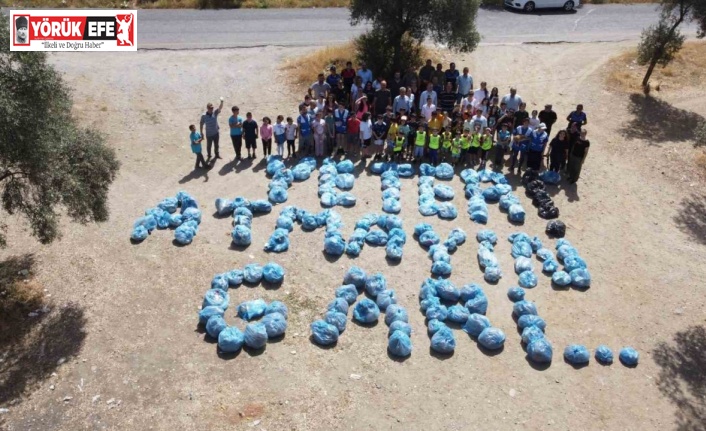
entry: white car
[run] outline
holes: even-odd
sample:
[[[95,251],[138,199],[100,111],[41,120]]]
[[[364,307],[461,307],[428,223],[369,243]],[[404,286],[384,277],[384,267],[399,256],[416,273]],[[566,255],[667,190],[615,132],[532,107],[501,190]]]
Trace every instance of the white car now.
[[[504,6],[516,9],[520,9],[526,12],[533,12],[537,9],[546,8],[561,8],[568,12],[571,11],[580,6],[580,0],[504,0]]]

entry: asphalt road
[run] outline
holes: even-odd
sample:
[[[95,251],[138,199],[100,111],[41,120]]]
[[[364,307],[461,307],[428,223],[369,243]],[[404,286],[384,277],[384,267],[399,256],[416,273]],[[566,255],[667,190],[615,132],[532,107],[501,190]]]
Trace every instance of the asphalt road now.
[[[181,10],[139,10],[138,15],[138,47],[144,49],[181,49],[247,47],[274,45],[281,46],[317,46],[345,42],[363,32],[367,26],[352,27],[348,20],[348,10],[341,8],[327,9],[297,9]],[[633,5],[586,5],[572,14],[561,11],[543,11],[533,14],[497,9],[480,9],[477,21],[483,44],[501,44],[637,40],[643,28],[657,21],[658,15],[653,4]],[[687,26],[684,30],[689,36],[695,32],[695,26]]]

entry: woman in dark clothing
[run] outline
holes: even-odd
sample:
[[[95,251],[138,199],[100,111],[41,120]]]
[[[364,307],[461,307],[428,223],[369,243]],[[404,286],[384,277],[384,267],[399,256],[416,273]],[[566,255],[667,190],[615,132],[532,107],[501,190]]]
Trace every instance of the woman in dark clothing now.
[[[574,145],[580,136],[580,130],[576,123],[572,123],[567,131],[568,139],[568,153],[566,154],[571,154]],[[561,167],[562,170],[566,168],[566,162]],[[567,163],[568,161],[568,155],[567,157]]]
[[[569,154],[568,167],[567,165],[568,180],[570,184],[576,183],[580,176],[583,164],[586,158],[590,145],[590,141],[586,139],[587,131],[583,128],[580,133],[580,136],[574,144]]]
[[[561,168],[566,162],[568,151],[568,147],[569,145],[567,132],[564,130],[560,130],[553,140],[550,143],[548,151],[550,162],[550,171],[559,172]]]
[[[490,94],[487,97],[490,101],[492,105],[493,100],[499,100],[499,91],[497,87],[493,87],[491,90]]]
[[[375,94],[375,90],[371,82],[368,81],[365,86],[363,91],[367,97],[368,101],[373,101],[374,99]]]

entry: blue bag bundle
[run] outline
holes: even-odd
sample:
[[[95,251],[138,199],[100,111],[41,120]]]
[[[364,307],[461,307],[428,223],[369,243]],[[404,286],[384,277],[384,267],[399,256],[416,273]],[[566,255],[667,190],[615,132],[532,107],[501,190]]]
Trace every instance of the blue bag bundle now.
[[[551,274],[558,270],[559,266],[558,262],[552,259],[548,259],[543,262],[542,270],[544,273]]]
[[[222,316],[218,315],[212,315],[208,320],[205,328],[207,333],[211,338],[218,339],[220,332],[224,330],[228,326]]]
[[[263,274],[263,268],[261,265],[254,263],[245,266],[243,270],[244,274],[244,279],[247,283],[256,284],[260,282],[262,278]]]
[[[470,313],[462,329],[470,336],[474,337],[478,337],[484,330],[491,327],[490,320],[485,316],[480,314],[474,313]]]
[[[486,169],[479,171],[479,178],[481,182],[491,182],[493,179],[493,171],[489,169]]]
[[[415,224],[414,233],[415,237],[419,237],[424,233],[428,231],[433,231],[433,229],[431,225],[427,223],[420,223],[416,225]]]
[[[290,232],[293,230],[294,223],[293,219],[289,217],[284,215],[280,215],[277,220],[276,223],[276,228],[288,230],[286,231]]]
[[[478,231],[476,235],[476,239],[478,242],[487,241],[491,243],[492,244],[496,244],[497,242],[497,235],[492,230],[488,229],[483,229]]]
[[[187,207],[182,213],[182,218],[184,222],[191,220],[195,220],[199,225],[201,223],[202,213],[198,208],[191,207]]]
[[[524,288],[532,288],[537,286],[538,280],[535,274],[531,271],[524,271],[519,276],[519,285]]]
[[[464,306],[456,304],[448,308],[448,315],[447,319],[452,322],[459,324],[465,324],[470,314]]]
[[[554,260],[554,255],[552,251],[546,248],[541,248],[536,251],[537,256],[540,260],[544,261],[549,260]]]
[[[347,315],[348,309],[348,303],[345,299],[338,297],[333,300],[327,305],[327,310],[330,311],[336,311]]]
[[[454,168],[450,164],[446,163],[440,163],[435,169],[435,178],[442,180],[449,180],[453,178],[454,174]]]
[[[236,327],[226,327],[219,332],[218,339],[218,347],[222,352],[229,353],[234,353],[240,350],[244,343],[244,334]]]
[[[141,226],[145,228],[149,232],[157,228],[157,222],[156,218],[152,215],[146,215],[139,218],[134,222],[133,227],[134,228]]]
[[[587,269],[587,264],[583,259],[578,256],[567,256],[564,260],[564,269],[566,272],[570,272],[576,269]]]
[[[391,228],[388,232],[388,240],[390,240],[393,238],[397,238],[401,241],[401,245],[406,243],[406,234],[403,229],[402,229],[398,227],[393,227],[395,228]]]
[[[400,164],[397,171],[401,177],[405,178],[409,178],[413,176],[414,174],[414,169],[411,164]]]
[[[304,181],[310,178],[312,170],[309,165],[301,163],[292,168],[292,175],[294,180],[299,181]]]
[[[509,184],[497,184],[494,186],[498,193],[502,196],[506,195],[511,192],[512,188]]]
[[[524,314],[517,319],[517,324],[520,329],[524,329],[531,326],[535,326],[544,331],[546,328],[546,322],[539,316],[535,314]]]
[[[386,246],[386,258],[397,261],[403,257],[403,250],[402,248],[403,244],[399,238],[393,236],[388,242]]]
[[[388,343],[388,350],[391,355],[398,357],[406,357],[410,355],[412,350],[412,346],[411,341],[409,335],[401,331],[394,331],[390,336]]]
[[[493,267],[498,267],[499,265],[497,258],[494,253],[490,250],[484,247],[479,247],[477,254],[479,264],[482,268]]]
[[[512,204],[508,210],[508,218],[511,222],[516,223],[524,223],[526,214],[524,208],[519,204]]]
[[[435,296],[428,296],[427,299],[422,300],[420,303],[420,309],[426,316],[426,313],[429,308],[441,306],[441,299]]]
[[[348,207],[355,206],[357,200],[356,198],[352,193],[348,192],[343,192],[338,194],[337,199],[337,204],[344,207]]]
[[[518,197],[512,193],[508,193],[506,194],[500,198],[499,202],[499,206],[501,210],[508,211],[511,206],[515,204],[520,204],[520,201]]]
[[[378,216],[375,225],[381,229],[386,230],[388,215],[383,214]],[[372,224],[371,227],[373,227]]]
[[[532,259],[522,256],[515,259],[514,267],[516,274],[520,274],[526,271],[533,271],[533,263]]]
[[[465,302],[478,296],[486,296],[481,286],[475,283],[471,283],[465,285],[461,288],[459,298],[461,302],[465,304]]]
[[[432,176],[420,176],[417,183],[420,188],[423,186],[433,187],[434,181],[434,177]]]
[[[390,336],[396,331],[400,331],[404,333],[408,336],[412,336],[411,335],[412,330],[410,325],[406,322],[399,320],[394,320],[389,326],[388,336]]]
[[[183,216],[180,214],[175,213],[170,215],[169,223],[170,227],[175,228],[180,226],[183,222]]]
[[[539,250],[543,248],[543,246],[542,242],[540,238],[536,236],[535,236],[530,240],[530,244],[533,252],[535,253]]]
[[[397,298],[394,290],[386,289],[378,294],[376,299],[376,303],[381,311],[386,312],[389,306],[397,303]],[[354,289],[356,288],[351,285]]]
[[[331,207],[337,205],[338,201],[338,197],[336,193],[337,192],[326,192],[321,195],[320,201],[321,205],[325,206],[326,207]]]
[[[338,331],[339,335],[345,331],[347,322],[347,315],[337,311],[328,311],[324,317],[325,322],[334,326],[335,326]]]
[[[328,174],[332,176],[336,176],[338,173],[336,168],[335,165],[324,163],[319,170],[319,178],[320,178],[325,175]]]
[[[455,240],[452,238],[447,238],[442,244],[443,248],[444,246],[448,252],[455,252],[457,248],[457,244]]]
[[[335,297],[345,299],[349,304],[353,304],[357,299],[358,295],[358,291],[355,285],[351,284],[346,284],[337,288],[335,292]]]
[[[221,273],[223,274],[218,274],[214,276],[211,282],[211,289],[219,289],[223,291],[227,291],[230,285],[228,278],[227,273]]]
[[[400,190],[396,188],[388,188],[382,192],[382,198],[383,200],[388,199],[400,199]]]
[[[358,289],[364,288],[366,284],[367,276],[364,270],[356,266],[352,266],[346,272],[343,279],[343,283],[347,285],[352,284]]]
[[[459,173],[462,180],[465,184],[476,183],[480,182],[479,181],[479,175],[477,171],[473,169],[465,169]]]
[[[266,168],[266,172],[268,176],[272,176],[278,171],[285,168],[285,165],[281,160],[277,159],[273,159],[268,161]]]
[[[428,255],[431,257],[433,262],[443,261],[442,262],[450,263],[451,258],[448,253],[448,249],[446,245],[437,244],[431,246],[428,251]]]
[[[232,212],[232,216],[235,218],[239,216],[242,216],[251,219],[253,218],[253,213],[249,208],[242,206],[240,207],[235,208]]]
[[[338,162],[336,165],[336,169],[339,174],[352,174],[354,170],[354,165],[352,161],[350,160],[345,160]]]
[[[454,336],[452,331],[447,327],[443,327],[438,330],[431,338],[431,349],[439,353],[446,354],[450,354],[455,350],[456,344]]]
[[[508,237],[508,241],[513,244],[517,242],[522,241],[529,243],[530,243],[531,239],[526,233],[522,232],[517,232],[510,234]]]
[[[354,319],[360,322],[365,323],[371,323],[375,321],[379,318],[380,311],[377,305],[371,300],[367,298],[363,298],[356,304],[354,308],[353,315]]]
[[[386,178],[381,181],[381,190],[385,190],[389,188],[392,188],[401,189],[401,184],[398,178]]]
[[[449,234],[449,238],[454,240],[457,245],[461,245],[462,244],[466,241],[467,235],[461,228],[455,228],[451,230]]]
[[[384,217],[384,226],[379,226],[383,229],[389,231],[396,228],[398,229],[402,229],[403,223],[402,219],[400,217],[393,215],[388,215]],[[379,220],[383,220],[382,215]]]
[[[500,268],[498,267],[486,267],[484,271],[484,279],[486,282],[493,283],[497,283],[502,277],[502,272]]]
[[[431,336],[433,335],[441,329],[444,328],[448,328],[448,326],[443,322],[436,319],[432,319],[428,321],[427,328],[428,335]]]
[[[228,287],[238,287],[243,281],[244,275],[243,271],[238,269],[234,269],[225,273],[224,275],[228,283]]]
[[[528,346],[533,340],[544,338],[544,333],[541,329],[536,326],[530,326],[523,329],[521,334],[522,342]]]
[[[552,282],[557,285],[563,287],[567,286],[571,284],[571,278],[569,274],[564,271],[557,271],[552,274]]]
[[[595,358],[599,363],[604,364],[611,364],[613,361],[613,352],[608,346],[604,345],[599,345],[595,351]]]
[[[222,308],[224,311],[227,310],[229,303],[229,297],[228,292],[220,289],[209,289],[204,296],[202,304],[202,308],[210,306],[216,306]]]
[[[250,245],[252,241],[251,230],[248,226],[238,224],[234,227],[231,233],[232,241],[235,245],[240,246],[246,246]]]
[[[272,204],[269,201],[265,200],[255,200],[251,202],[251,209],[252,213],[267,213],[271,212],[272,208]]]
[[[437,215],[439,212],[439,205],[435,203],[431,203],[429,204],[424,204],[419,206],[418,209],[419,213],[423,216],[427,217]]]
[[[510,287],[508,290],[507,295],[509,299],[513,302],[517,302],[523,300],[525,295],[525,290],[520,287],[516,286],[514,287]]]
[[[538,314],[536,306],[534,302],[526,300],[522,300],[514,303],[513,308],[513,314],[519,318],[525,315],[536,315]]]
[[[178,199],[175,197],[168,197],[164,199],[157,205],[157,207],[170,214],[175,213],[177,209],[178,205]]]
[[[324,238],[324,250],[326,254],[333,256],[340,256],[344,253],[346,246],[345,242],[340,234],[333,234]]]
[[[384,212],[392,214],[398,214],[401,210],[401,204],[399,200],[394,198],[384,199],[382,207]]]
[[[473,197],[481,197],[482,199],[482,189],[476,184],[469,184],[464,187],[464,194],[467,199],[471,199]]]
[[[527,347],[527,357],[532,361],[538,363],[550,363],[552,359],[552,355],[553,353],[551,343],[545,338],[541,338],[533,341]]]
[[[478,337],[478,343],[485,348],[489,350],[497,350],[503,347],[506,337],[503,331],[498,328],[490,327],[483,330]]]
[[[369,244],[373,246],[383,246],[387,243],[388,239],[388,234],[381,230],[371,230],[366,236],[365,240]]]
[[[425,315],[428,320],[437,320],[443,322],[448,318],[448,310],[446,306],[442,305],[434,305],[427,307]]]
[[[332,182],[330,183],[323,184],[318,187],[318,194],[321,198],[326,193],[336,196],[337,192],[335,188],[335,183]]]
[[[305,231],[313,231],[319,227],[318,222],[315,215],[306,211],[301,217],[301,221],[302,227]]]
[[[637,366],[639,359],[639,354],[634,348],[630,347],[625,347],[621,349],[619,355],[619,359],[624,365],[629,366]]]
[[[314,157],[308,156],[303,158],[297,163],[300,164],[307,164],[312,170],[316,168],[317,166],[317,161]]]
[[[288,250],[289,246],[289,242],[288,231],[281,228],[277,228],[273,233],[265,245],[264,250],[268,252],[274,252],[278,253],[283,252]]]
[[[179,193],[183,193],[181,192],[177,193],[177,198],[179,201],[182,215],[183,214],[187,208],[198,208],[198,204],[196,200],[191,196],[185,193],[180,197]]]
[[[245,345],[253,349],[260,349],[264,348],[267,342],[268,338],[267,330],[264,323],[260,322],[250,323],[246,326],[244,333],[244,339]]]
[[[383,162],[377,162],[372,164],[371,163],[370,169],[373,174],[379,175],[386,171],[387,169],[387,163]]]
[[[508,182],[505,176],[505,175],[500,172],[491,171],[490,175],[491,179],[491,181],[495,183],[496,185],[507,184]]]
[[[438,204],[438,216],[443,219],[450,220],[455,219],[458,215],[457,209],[455,207],[451,202],[445,202]]]
[[[587,269],[580,268],[574,270],[570,272],[571,280],[571,284],[576,287],[581,288],[589,288],[591,284],[591,278],[590,274]]]
[[[496,186],[492,186],[483,190],[482,195],[486,202],[495,202],[499,201],[499,200],[502,195]]]
[[[387,308],[385,312],[385,323],[388,327],[395,321],[402,321],[408,323],[408,314],[405,308],[399,305],[395,304],[390,304]]]
[[[268,184],[268,191],[272,190],[275,187],[280,187],[286,190],[289,186],[285,180],[283,179],[279,179],[277,180],[271,180]]]
[[[281,187],[273,187],[268,193],[268,198],[271,202],[276,203],[282,203],[287,202],[288,196],[287,190]]]
[[[430,278],[426,278],[422,283],[420,289],[419,297],[420,301],[422,301],[431,298],[438,298],[436,287],[436,280]]]
[[[461,294],[459,290],[452,282],[446,279],[435,280],[436,293],[438,297],[443,300],[455,303],[459,300]]]
[[[225,311],[221,308],[216,306],[208,306],[199,311],[199,322],[205,325],[212,316],[217,315],[222,317]]]
[[[250,321],[258,319],[264,315],[267,307],[267,303],[261,299],[255,299],[257,300],[246,301],[238,305],[237,310],[237,316],[244,320]]]
[[[560,238],[559,240],[558,238],[555,248],[558,250],[560,247],[565,246],[573,247],[569,240],[568,240],[564,238]]]
[[[511,254],[513,258],[517,258],[523,256],[528,258],[532,258],[532,249],[530,244],[526,241],[518,241],[513,242]]]
[[[431,165],[426,163],[422,163],[419,168],[420,176],[426,176],[435,177],[436,168],[435,167]]]
[[[196,232],[190,225],[183,224],[175,229],[175,239],[179,244],[184,245],[190,244],[192,242]]]
[[[235,216],[233,220],[233,226],[240,225],[244,226],[245,227],[251,228],[252,224],[252,218],[251,218],[244,216]]]
[[[482,210],[486,210],[487,212],[487,205],[483,197],[481,196],[474,196],[469,199],[468,206],[468,210],[469,214],[475,211]]]
[[[464,303],[465,308],[471,313],[481,314],[485,315],[487,311],[488,305],[488,301],[487,297],[483,294],[484,295],[477,295]]]
[[[134,228],[131,234],[130,238],[134,241],[142,241],[148,237],[149,233],[147,229],[144,226],[140,225]]]
[[[485,210],[478,210],[474,211],[470,214],[470,218],[473,222],[482,224],[486,224],[488,220],[488,214],[487,209],[483,209]]]
[[[445,277],[450,275],[452,271],[452,267],[451,264],[443,261],[437,261],[432,263],[431,271],[433,275],[441,277]]]
[[[438,235],[432,230],[424,232],[418,238],[419,243],[424,247],[430,247],[433,245],[440,243],[440,239]]]
[[[438,184],[433,187],[434,194],[438,199],[450,200],[454,198],[454,192],[453,188],[445,184]]]
[[[491,251],[494,251],[494,245],[487,241],[482,241],[479,243],[479,247],[482,247],[487,249]]]
[[[547,184],[558,184],[561,179],[561,175],[557,172],[547,170],[539,174],[539,179],[540,179]]]
[[[362,218],[356,222],[355,229],[358,230],[363,230],[367,232],[375,223],[371,223],[369,219],[365,218]]]
[[[158,208],[158,213],[153,214],[157,222],[157,228],[160,229],[166,229],[169,227],[170,223],[171,214],[166,211],[162,210]],[[183,219],[183,214],[182,216],[182,221]]]
[[[349,190],[353,188],[354,184],[355,178],[352,174],[348,173],[343,173],[345,174],[340,174],[336,176],[335,181],[336,187],[343,190]]]
[[[186,200],[191,199],[191,197],[188,192],[182,190],[182,191],[177,192],[176,197],[179,203],[180,207]]]
[[[578,365],[584,364],[588,363],[590,358],[590,354],[588,350],[585,346],[581,345],[574,345],[576,344],[567,346],[564,350],[564,356],[565,360],[571,364]]]
[[[268,262],[263,268],[263,277],[266,282],[275,284],[280,283],[284,280],[285,272],[283,268],[279,264],[272,262]]]
[[[286,330],[287,326],[287,320],[282,314],[278,313],[271,313],[264,316],[261,322],[265,327],[266,333],[268,338],[275,338],[280,336],[284,334]]]
[[[365,283],[365,290],[370,296],[375,297],[382,292],[387,288],[386,280],[383,274],[379,273],[375,273],[377,274],[367,275]]]
[[[274,313],[278,313],[282,315],[286,319],[288,316],[288,310],[285,304],[280,301],[273,301],[267,305],[265,312],[266,315]]]
[[[561,245],[557,250],[557,258],[561,261],[563,262],[567,257],[572,256],[578,256],[578,251],[573,247],[569,245]]]

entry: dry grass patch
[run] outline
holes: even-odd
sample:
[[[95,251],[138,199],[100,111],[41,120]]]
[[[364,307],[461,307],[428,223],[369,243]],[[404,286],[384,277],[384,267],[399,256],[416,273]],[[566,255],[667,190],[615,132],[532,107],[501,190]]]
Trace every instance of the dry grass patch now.
[[[652,88],[662,91],[687,87],[702,88],[703,81],[706,77],[706,42],[687,42],[672,62],[666,68],[656,67],[651,78]],[[636,63],[637,50],[630,50],[610,60],[608,66],[607,84],[611,89],[626,92],[642,92],[641,83],[648,66],[641,66]]]

